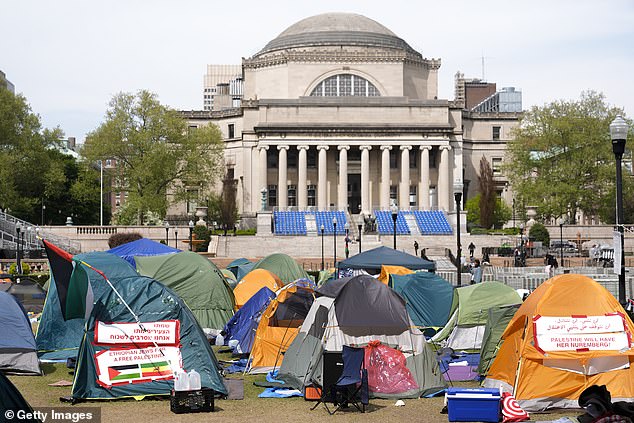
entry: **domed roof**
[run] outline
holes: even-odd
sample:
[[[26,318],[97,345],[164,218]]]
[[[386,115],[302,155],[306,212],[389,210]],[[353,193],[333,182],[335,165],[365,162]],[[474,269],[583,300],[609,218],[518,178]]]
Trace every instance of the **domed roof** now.
[[[362,15],[350,13],[327,13],[306,18],[292,25],[271,41],[260,51],[258,55],[278,50],[302,47],[327,46],[339,46],[343,45],[352,46],[377,47],[400,49],[420,56],[420,54],[410,47],[407,43],[381,24]]]

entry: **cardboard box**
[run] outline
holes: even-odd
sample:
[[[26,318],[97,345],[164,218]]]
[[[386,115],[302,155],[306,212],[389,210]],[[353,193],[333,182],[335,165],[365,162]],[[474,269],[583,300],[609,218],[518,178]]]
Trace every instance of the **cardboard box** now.
[[[446,395],[446,399],[448,411],[448,420],[451,422],[500,422],[500,403],[501,395],[499,389],[479,388],[448,388]]]

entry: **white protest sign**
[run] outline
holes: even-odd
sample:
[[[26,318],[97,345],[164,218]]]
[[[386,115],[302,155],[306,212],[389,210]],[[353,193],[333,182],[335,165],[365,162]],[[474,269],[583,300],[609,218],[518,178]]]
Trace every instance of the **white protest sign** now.
[[[559,317],[537,316],[533,319],[535,338],[535,346],[543,351],[575,351],[598,350],[610,350],[617,351],[630,348],[630,337],[626,330],[622,315],[615,314],[600,316],[569,316]]]
[[[119,322],[121,323],[107,323],[98,321],[95,326],[94,343],[100,345],[133,345],[137,346],[142,345],[177,345],[180,341],[180,322],[177,320],[165,320],[167,321],[149,322],[142,322],[141,326],[137,323]]]

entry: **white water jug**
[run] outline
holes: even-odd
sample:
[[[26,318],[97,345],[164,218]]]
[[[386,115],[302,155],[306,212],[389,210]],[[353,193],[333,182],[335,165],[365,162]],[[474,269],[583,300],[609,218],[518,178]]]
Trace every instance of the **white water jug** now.
[[[191,390],[200,390],[201,388],[201,379],[200,374],[193,369],[189,372],[188,376],[189,388]]]
[[[175,374],[174,387],[175,391],[186,391],[190,390],[189,381],[189,375],[184,371],[179,371]]]

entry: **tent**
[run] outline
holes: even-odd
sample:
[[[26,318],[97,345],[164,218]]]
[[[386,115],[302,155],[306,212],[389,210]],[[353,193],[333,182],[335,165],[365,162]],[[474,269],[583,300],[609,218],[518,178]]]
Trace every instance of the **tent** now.
[[[271,300],[275,298],[276,294],[267,287],[263,287],[250,298],[234,315],[225,326],[223,330],[224,340],[225,345],[229,345],[229,341],[237,341],[237,345],[231,349],[237,354],[250,353],[252,348],[255,335],[262,313],[265,311]]]
[[[378,280],[387,285],[389,282],[391,275],[405,275],[414,273],[415,272],[405,267],[400,266],[388,265],[382,265],[380,274]]]
[[[446,386],[439,369],[434,353],[421,332],[414,327],[408,315],[404,300],[390,288],[366,274],[340,280],[328,291],[329,296],[318,297],[313,304],[297,336],[285,354],[278,376],[291,387],[300,390],[314,382],[323,387],[323,354],[329,352],[341,352],[344,345],[359,347],[370,346],[378,342],[393,349],[393,353],[404,358],[405,366],[396,380],[388,372],[381,381],[370,381],[372,396],[386,398],[415,398],[428,393],[437,392]],[[378,363],[370,362],[368,374],[376,373]],[[404,380],[412,381],[407,385],[399,385]],[[366,350],[366,363],[368,363],[368,350]]]
[[[49,287],[45,303],[36,334],[37,349],[41,359],[61,359],[65,360],[70,357],[75,357],[84,333],[85,319],[75,319],[64,321],[55,284],[53,280]],[[77,258],[82,260],[101,271],[112,281],[131,276],[138,276],[137,272],[124,260],[112,254],[104,252],[92,252],[77,255]],[[95,301],[111,290],[101,275],[90,269],[86,269],[91,285]]]
[[[203,332],[192,313],[174,291],[153,279],[137,275],[112,282],[115,288],[130,308],[142,322],[142,329],[126,306],[112,290],[102,297],[95,305],[86,323],[86,331],[80,346],[71,395],[75,399],[109,399],[127,397],[141,398],[154,395],[169,395],[174,385],[173,380],[175,372],[196,370],[200,375],[202,387],[210,388],[221,394],[227,394],[216,358]]]
[[[452,313],[456,295],[455,290],[451,284],[436,274],[428,272],[416,272],[416,273],[405,275],[391,275],[390,285],[405,301],[409,315],[416,326],[423,327],[442,327],[446,325],[448,320]]]
[[[0,415],[4,418],[9,415],[7,411],[12,411],[14,416],[17,416],[18,411],[22,410],[34,417],[31,418],[24,417],[14,420],[22,423],[41,423],[41,420],[33,415],[33,409],[24,398],[19,391],[5,375],[0,372]]]
[[[229,285],[232,289],[237,285],[237,281],[236,277],[230,270],[226,269],[220,269],[221,272],[225,278],[225,279]]]
[[[182,251],[180,250],[146,238],[142,238],[137,240],[120,245],[107,251],[108,252],[118,256],[129,262],[133,266],[135,266],[135,256],[151,256],[167,254],[172,254]]]
[[[254,269],[243,277],[243,279],[238,283],[234,289],[234,293],[236,306],[237,310],[244,305],[251,297],[263,287],[268,287],[271,291],[276,292],[284,286],[281,280],[276,275],[269,271],[264,269]]]
[[[283,283],[287,284],[296,280],[308,278],[308,274],[304,270],[296,261],[286,254],[278,253],[274,253],[258,261],[254,266],[252,270],[259,269],[266,269],[278,276]]]
[[[480,350],[485,326],[487,321],[489,308],[515,304],[520,304],[522,301],[518,293],[511,287],[501,283],[492,281],[480,283],[462,287],[456,289],[457,306],[451,316],[445,327],[432,338],[433,343],[440,343],[455,350],[461,350],[476,352]]]
[[[282,364],[283,355],[297,334],[314,300],[314,284],[309,280],[300,280],[287,285],[277,293],[276,299],[272,300],[262,314],[256,331],[250,358],[249,373],[266,373],[278,367]]]
[[[37,349],[30,322],[25,311],[16,298],[5,292],[0,292],[0,326],[3,332],[0,338],[0,371],[10,373],[41,375],[36,349]]]
[[[221,272],[210,260],[194,252],[179,252],[181,253],[155,256],[136,256],[136,261],[139,274],[153,278],[174,290],[183,300],[191,310],[201,326],[206,329],[222,329],[233,314],[235,301],[232,291]]]
[[[336,266],[340,269],[364,269],[371,273],[379,273],[383,265],[401,266],[413,270],[435,270],[435,263],[385,246],[381,246],[353,256],[348,259],[339,262]]]
[[[11,283],[6,292],[14,296],[21,304],[27,312],[40,313],[43,309],[44,304],[46,297],[46,291],[33,279],[26,277],[17,277],[15,282]]]
[[[483,336],[482,345],[480,351],[480,360],[477,371],[482,376],[486,375],[499,349],[502,334],[510,321],[520,306],[519,303],[515,305],[497,307],[493,307],[488,310],[488,317]]]
[[[486,386],[499,388],[512,392],[522,408],[528,411],[540,411],[552,408],[578,408],[579,395],[588,387],[594,385],[605,385],[610,393],[613,401],[634,401],[634,350],[631,337],[634,332],[634,325],[615,297],[601,285],[587,276],[575,274],[562,274],[547,280],[531,293],[515,314],[503,333],[501,346],[484,382]]]
[[[234,260],[226,266],[226,269],[232,272],[235,276],[236,280],[241,280],[247,273],[253,269],[254,263],[245,258],[239,258]]]

